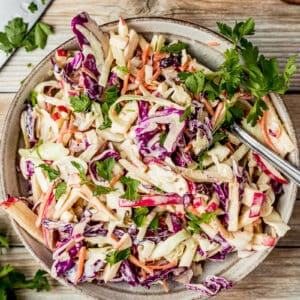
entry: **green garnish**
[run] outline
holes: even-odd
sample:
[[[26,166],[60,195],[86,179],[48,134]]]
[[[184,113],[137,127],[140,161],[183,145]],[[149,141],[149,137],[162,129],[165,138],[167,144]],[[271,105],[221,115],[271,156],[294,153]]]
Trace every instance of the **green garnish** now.
[[[70,96],[70,102],[74,110],[74,112],[87,112],[90,108],[91,104],[91,100],[88,96],[84,94],[80,94],[79,96]]]
[[[188,108],[187,106],[183,113],[180,117],[180,122],[182,122],[188,118],[194,113],[193,110],[192,106],[188,106]]]
[[[111,192],[116,190],[116,189],[112,187],[108,187],[97,185],[96,188],[97,189],[93,191],[93,195],[95,196],[100,195],[107,194]]]
[[[55,191],[55,198],[56,202],[63,194],[65,194],[67,188],[67,184],[65,182],[62,182],[58,183],[58,184]]]
[[[110,255],[106,257],[105,261],[109,263],[110,265],[111,266],[121,261],[129,258],[131,254],[131,247],[127,248],[126,249],[113,251]]]
[[[180,54],[182,50],[187,48],[187,44],[179,41],[180,42],[174,43],[172,43],[168,45],[163,46],[160,50],[162,52],[164,52],[174,54]]]
[[[137,190],[140,184],[140,181],[127,177],[123,176],[120,180],[122,184],[126,185],[126,189],[124,194],[119,197],[122,198],[127,199],[132,201],[136,201],[140,200],[141,197]]]
[[[31,13],[35,13],[38,9],[38,7],[36,3],[32,2],[28,5],[28,9]]]
[[[86,172],[83,166],[79,163],[75,161],[71,161],[71,163],[79,172],[79,177],[80,177],[82,181],[81,180],[81,184],[90,184],[91,182],[91,181],[87,179],[86,174]]]
[[[167,136],[166,132],[162,132],[159,137],[159,143],[162,147],[163,146]]]
[[[216,211],[212,212],[202,213],[199,217],[191,213],[186,213],[186,216],[188,219],[189,220],[187,224],[188,224],[188,228],[194,233],[198,233],[202,232],[201,225],[203,223],[208,224],[218,215],[218,211]]]
[[[30,32],[27,32],[28,27],[28,23],[24,22],[23,18],[18,17],[9,21],[5,27],[4,32],[0,32],[0,49],[7,53],[11,53],[15,49],[22,47],[25,47],[25,51],[31,51],[39,47],[39,48],[43,49],[45,47],[48,36],[53,33],[52,27],[50,25],[40,22],[36,23],[36,24]]]
[[[44,164],[40,164],[38,167],[42,168],[43,170],[47,175],[50,180],[51,181],[55,180],[59,175],[59,171],[56,170],[52,168],[48,165]]]
[[[155,231],[159,230],[158,229],[159,221],[159,217],[157,214],[154,219],[153,219],[149,225],[149,228],[153,229]]]
[[[111,157],[109,157],[102,161],[95,161],[97,173],[100,177],[110,181],[114,176],[112,173],[112,171],[116,163],[116,162],[115,158]]]
[[[104,118],[104,122],[103,123],[100,127],[99,129],[102,130],[108,128],[110,128],[112,123],[109,117],[109,110],[111,106],[118,98],[118,90],[116,85],[112,86],[110,86],[105,92],[105,100],[104,102],[101,106],[102,113]],[[115,108],[116,112],[119,113],[121,109],[120,105],[117,104]]]
[[[134,208],[134,217],[132,219],[137,226],[137,227],[141,227],[145,224],[146,218],[149,212],[149,208],[145,206],[141,207]]]
[[[0,248],[4,248],[8,249],[9,248],[9,244],[8,239],[7,237],[1,234],[0,235]],[[1,254],[1,249],[0,252]]]

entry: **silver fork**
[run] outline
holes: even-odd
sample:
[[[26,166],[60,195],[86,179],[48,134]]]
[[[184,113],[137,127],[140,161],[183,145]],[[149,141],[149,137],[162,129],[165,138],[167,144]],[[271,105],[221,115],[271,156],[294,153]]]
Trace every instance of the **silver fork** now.
[[[276,167],[284,174],[299,186],[300,186],[300,171],[294,166],[285,160],[280,157],[272,151],[263,145],[254,138],[243,129],[235,123],[233,123],[230,128],[230,131],[245,144],[253,150],[272,163]]]

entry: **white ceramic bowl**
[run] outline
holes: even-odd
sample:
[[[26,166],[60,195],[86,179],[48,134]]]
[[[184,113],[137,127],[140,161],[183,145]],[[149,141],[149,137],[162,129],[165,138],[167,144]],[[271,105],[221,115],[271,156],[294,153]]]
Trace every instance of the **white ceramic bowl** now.
[[[2,199],[6,198],[6,195],[26,195],[24,181],[16,171],[17,159],[17,152],[21,139],[21,133],[19,125],[19,119],[21,112],[24,108],[24,101],[28,96],[37,83],[48,78],[48,72],[51,68],[50,58],[53,51],[35,67],[22,86],[11,104],[4,123],[0,154],[1,172],[1,189]],[[139,18],[128,20],[128,24],[149,39],[153,33],[161,33],[170,40],[178,39],[189,44],[189,51],[202,63],[212,69],[216,69],[223,59],[223,51],[231,47],[230,42],[214,32],[198,25],[177,20],[161,18]],[[140,287],[132,289],[127,283],[118,283],[99,286],[87,283],[72,288],[96,299],[140,299],[161,300],[175,298],[185,300],[199,298],[199,294],[187,290],[181,285],[172,283],[169,295],[158,285],[153,287],[149,290]],[[235,282],[239,281],[259,265],[272,250],[258,252],[248,258],[240,259],[234,254],[228,256],[224,262],[205,262],[204,273],[199,279],[200,281],[209,274],[217,274]],[[13,221],[13,226],[25,246],[34,257],[42,264],[43,268],[49,271],[52,263],[52,256],[50,251],[36,241]],[[297,166],[299,161],[297,144],[294,130],[287,111],[281,98],[275,94],[270,96],[279,115],[296,146],[296,150],[287,158]],[[284,193],[279,200],[277,208],[285,222],[289,221],[296,197],[297,190],[295,184],[291,183],[284,187]],[[59,47],[66,49],[78,49],[77,44],[74,38]],[[117,30],[117,21],[100,26],[103,31]],[[219,46],[208,46],[207,42],[217,42]],[[58,279],[63,284],[68,284],[62,279]]]

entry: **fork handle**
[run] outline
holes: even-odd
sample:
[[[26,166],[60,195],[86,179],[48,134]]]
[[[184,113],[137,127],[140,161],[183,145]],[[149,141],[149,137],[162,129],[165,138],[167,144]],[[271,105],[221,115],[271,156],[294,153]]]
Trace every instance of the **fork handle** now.
[[[300,173],[299,169],[280,157],[272,151],[262,144],[249,134],[243,129],[235,123],[233,123],[230,128],[232,133],[238,138],[245,144],[253,150],[272,163],[276,167],[284,174],[299,186],[300,186]]]

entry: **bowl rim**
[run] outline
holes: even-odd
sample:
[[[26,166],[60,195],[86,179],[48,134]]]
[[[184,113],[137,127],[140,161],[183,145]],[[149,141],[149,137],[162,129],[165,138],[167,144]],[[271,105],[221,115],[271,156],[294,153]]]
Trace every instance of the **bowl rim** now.
[[[7,194],[5,189],[7,179],[3,176],[4,166],[3,162],[4,160],[5,146],[7,142],[7,135],[5,134],[5,130],[13,113],[15,106],[15,104],[23,94],[32,77],[55,52],[56,50],[69,45],[77,39],[73,36],[53,49],[45,56],[38,63],[27,76],[21,87],[19,88],[10,104],[3,122],[0,140],[0,166],[2,175],[0,178],[0,193],[5,200]],[[178,24],[185,27],[189,27],[207,33],[213,37],[215,37],[223,42],[227,46],[231,48],[232,44],[230,40],[213,30],[201,25],[189,21],[181,20],[175,18],[150,16],[148,17],[143,16],[139,17],[135,17],[125,18],[125,20],[129,22],[140,21],[160,21],[168,23]],[[299,149],[296,137],[295,128],[289,114],[284,101],[278,94],[270,94],[279,100],[278,106],[282,109],[286,119],[286,128],[292,140],[295,145],[294,162],[295,165],[299,166]],[[46,270],[50,273],[50,270],[46,263],[37,256],[26,240],[26,235],[30,235],[22,228],[10,217],[9,218],[11,223],[18,237],[24,246],[38,263]],[[73,291],[78,292],[92,299],[96,299],[89,295],[79,286],[70,285],[67,281],[60,277],[54,277],[50,275],[64,285],[70,287]],[[291,208],[288,218],[290,220],[294,207],[297,196],[297,188],[295,184],[291,183],[291,198],[289,201]],[[274,248],[273,247],[263,252],[259,260],[253,266],[250,271],[245,274],[240,280],[245,277],[261,264]],[[118,20],[113,21],[107,22],[99,25],[100,28],[118,25]]]

